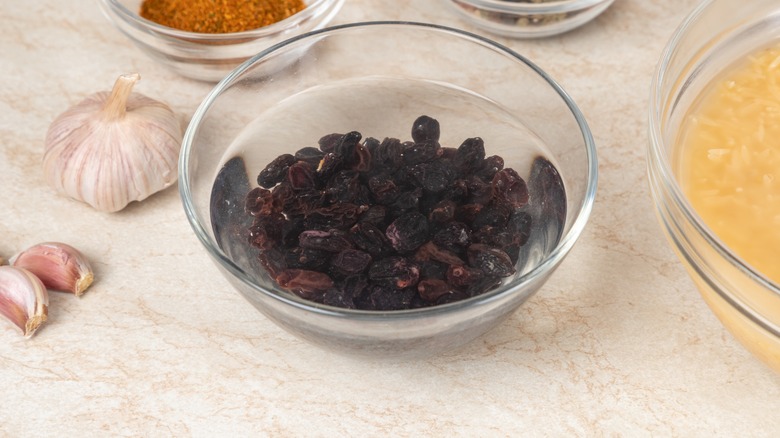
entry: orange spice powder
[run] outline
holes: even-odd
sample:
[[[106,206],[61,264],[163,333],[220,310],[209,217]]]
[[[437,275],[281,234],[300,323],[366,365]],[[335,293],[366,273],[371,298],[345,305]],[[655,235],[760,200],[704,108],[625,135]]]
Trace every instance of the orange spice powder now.
[[[303,10],[306,6],[302,0],[144,0],[141,6],[140,16],[161,25],[181,30],[202,33],[228,33],[245,31],[267,26],[287,18]]]

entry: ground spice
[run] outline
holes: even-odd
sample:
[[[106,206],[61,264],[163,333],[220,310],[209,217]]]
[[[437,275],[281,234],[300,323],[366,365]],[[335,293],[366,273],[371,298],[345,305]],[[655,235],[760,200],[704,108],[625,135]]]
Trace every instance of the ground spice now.
[[[303,0],[144,0],[141,6],[140,15],[144,18],[162,25],[180,30],[203,33],[231,33],[255,29],[275,23],[289,17],[302,10],[306,7]]]

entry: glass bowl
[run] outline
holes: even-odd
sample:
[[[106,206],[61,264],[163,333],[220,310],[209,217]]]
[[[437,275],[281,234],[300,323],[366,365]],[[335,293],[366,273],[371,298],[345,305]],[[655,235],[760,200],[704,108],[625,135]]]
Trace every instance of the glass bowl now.
[[[515,1],[507,0],[444,0],[456,13],[469,22],[488,32],[514,38],[525,38],[546,37],[566,32],[585,24],[600,14],[612,4],[615,0],[519,0]]]
[[[211,82],[217,82],[240,64],[261,51],[287,38],[326,26],[335,16],[343,5],[344,0],[303,0],[307,7],[300,12],[284,20],[262,28],[242,32],[219,34],[188,32],[163,26],[139,16],[142,0],[100,0],[99,3],[104,13],[120,32],[126,36],[147,55],[180,75],[193,79]]]
[[[500,45],[479,36],[440,26],[403,22],[374,22],[337,26],[287,40],[256,55],[218,83],[196,111],[186,131],[180,159],[180,191],[186,215],[196,235],[223,275],[261,313],[294,335],[332,350],[372,358],[420,358],[455,348],[483,334],[510,315],[542,285],[569,252],[585,226],[593,204],[597,179],[596,148],[583,115],[559,85],[532,62]],[[498,154],[524,178],[528,179],[532,160],[540,150],[556,164],[565,186],[566,214],[550,213],[554,202],[537,197],[528,203],[535,206],[534,221],[550,220],[533,231],[517,265],[517,274],[506,279],[497,289],[462,301],[412,310],[376,311],[342,309],[305,300],[283,290],[258,266],[257,255],[246,243],[247,216],[243,209],[245,196],[260,170],[278,155],[316,144],[326,134],[356,130],[365,137],[409,139],[412,122],[423,113],[441,122],[441,144],[458,146],[467,137],[482,136],[487,154]],[[291,53],[298,57],[297,63],[287,62]]]
[[[773,0],[755,0],[747,3],[736,0],[703,1],[679,27],[664,51],[653,79],[649,113],[650,141],[648,155],[648,171],[652,195],[663,230],[709,307],[731,333],[752,352],[776,370],[780,371],[780,288],[733,253],[701,219],[685,195],[679,182],[675,159],[682,126],[690,108],[696,103],[705,87],[737,61],[754,51],[769,45],[780,43],[780,3]]]

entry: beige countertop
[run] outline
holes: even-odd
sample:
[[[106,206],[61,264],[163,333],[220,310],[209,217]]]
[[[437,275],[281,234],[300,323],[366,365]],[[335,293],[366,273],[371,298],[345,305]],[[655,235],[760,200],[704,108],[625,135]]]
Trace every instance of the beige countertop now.
[[[660,51],[695,0],[619,0],[595,21],[577,31],[544,40],[499,40],[535,61],[561,83],[586,115],[599,149],[600,181],[596,204],[587,229],[553,278],[503,325],[460,350],[427,360],[393,364],[368,362],[331,354],[289,335],[258,313],[222,278],[189,228],[175,186],[117,214],[103,214],[54,193],[44,182],[40,166],[46,129],[55,116],[90,93],[109,88],[118,74],[137,70],[143,77],[136,90],[170,103],[185,124],[212,86],[176,76],[146,57],[104,19],[95,2],[4,1],[0,19],[0,254],[7,257],[29,245],[46,240],[66,241],[82,249],[94,263],[97,281],[83,298],[52,292],[49,321],[32,339],[24,339],[7,323],[0,327],[0,436],[213,436],[217,434],[293,436],[534,436],[773,436],[780,428],[780,377],[746,352],[710,313],[666,242],[654,215],[645,174],[646,120],[649,84]],[[433,0],[348,0],[335,22],[389,19],[425,21],[475,30]]]

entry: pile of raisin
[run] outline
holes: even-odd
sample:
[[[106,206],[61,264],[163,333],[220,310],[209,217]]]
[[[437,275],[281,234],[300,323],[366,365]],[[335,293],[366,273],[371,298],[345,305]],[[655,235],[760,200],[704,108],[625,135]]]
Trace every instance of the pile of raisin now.
[[[477,137],[467,139],[457,148],[440,146],[440,123],[427,116],[421,116],[412,124],[411,140],[364,138],[357,132],[325,135],[316,147],[306,147],[292,154],[280,155],[264,168],[257,177],[258,187],[251,190],[246,199],[245,210],[254,217],[249,232],[250,244],[260,250],[259,261],[279,286],[305,299],[337,307],[371,310],[398,310],[423,307],[458,301],[484,293],[499,285],[502,277],[514,275],[520,248],[528,239],[531,228],[531,215],[524,211],[529,195],[526,182],[498,156],[486,157],[483,139]]]

